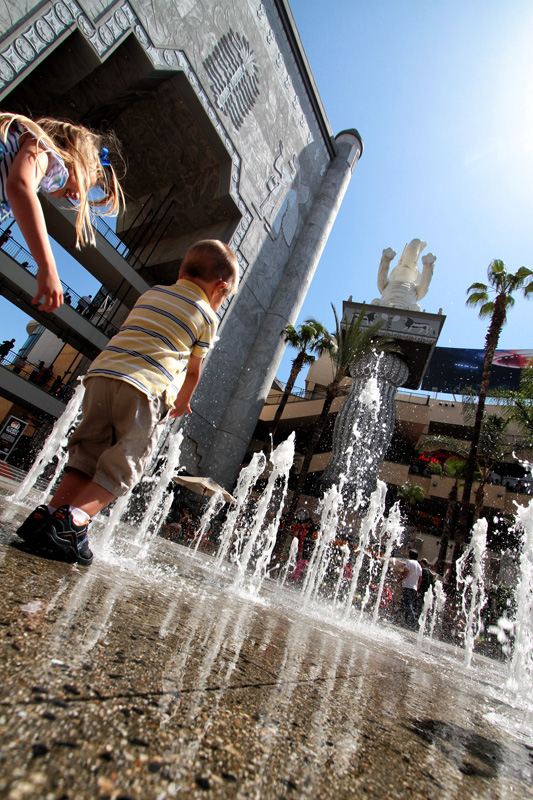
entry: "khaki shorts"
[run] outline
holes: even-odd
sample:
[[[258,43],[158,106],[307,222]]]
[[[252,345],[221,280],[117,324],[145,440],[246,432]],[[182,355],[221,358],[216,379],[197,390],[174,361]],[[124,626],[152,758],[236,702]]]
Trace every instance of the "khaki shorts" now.
[[[76,469],[87,475],[97,484],[116,496],[123,496],[140,480],[164,427],[170,409],[163,398],[153,400],[124,380],[96,376],[87,379],[82,409],[82,420],[71,436],[68,447],[70,456],[65,469]]]

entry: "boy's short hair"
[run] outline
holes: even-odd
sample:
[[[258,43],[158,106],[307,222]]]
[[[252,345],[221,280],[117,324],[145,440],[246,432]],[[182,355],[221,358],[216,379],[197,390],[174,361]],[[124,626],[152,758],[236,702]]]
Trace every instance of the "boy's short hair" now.
[[[222,280],[228,284],[226,294],[233,292],[237,286],[239,277],[237,257],[229,246],[219,240],[213,239],[206,239],[196,243],[189,248],[181,264],[180,274],[184,277],[198,278],[209,282],[217,280]]]
[[[418,551],[415,549],[410,549],[409,552],[409,559],[414,560],[418,560]]]

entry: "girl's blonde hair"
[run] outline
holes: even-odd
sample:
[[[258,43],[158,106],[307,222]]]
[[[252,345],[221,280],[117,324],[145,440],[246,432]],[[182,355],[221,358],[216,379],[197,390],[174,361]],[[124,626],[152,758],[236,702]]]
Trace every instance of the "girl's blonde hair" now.
[[[111,165],[101,163],[102,146],[107,148],[106,158],[121,159],[119,142],[112,133],[100,134],[80,125],[48,118],[44,118],[34,121],[22,115],[0,113],[0,134],[5,141],[10,126],[14,123],[19,123],[35,136],[37,148],[42,145],[43,149],[52,151],[58,155],[75,178],[79,191],[79,202],[76,221],[76,246],[87,244],[95,244],[94,230],[91,222],[91,211],[104,215],[117,215],[121,206],[124,207],[124,196],[114,169]],[[103,196],[89,200],[88,192],[95,185],[101,189]]]

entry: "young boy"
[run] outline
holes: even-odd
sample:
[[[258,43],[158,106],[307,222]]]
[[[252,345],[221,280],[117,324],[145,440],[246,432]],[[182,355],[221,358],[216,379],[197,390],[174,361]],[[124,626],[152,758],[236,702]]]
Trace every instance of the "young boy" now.
[[[202,240],[189,249],[182,263],[177,283],[171,286],[155,286],[140,297],[120,330],[92,363],[84,379],[85,389],[82,420],[69,440],[69,457],[64,476],[49,505],[38,506],[16,532],[35,551],[48,549],[59,559],[84,565],[91,564],[93,556],[88,544],[87,530],[91,518],[116,498],[127,493],[139,480],[157,443],[168,415],[178,417],[191,412],[190,399],[199,380],[202,360],[214,342],[218,321],[216,313],[228,295],[235,291],[238,283],[238,265],[234,252],[219,240]]]

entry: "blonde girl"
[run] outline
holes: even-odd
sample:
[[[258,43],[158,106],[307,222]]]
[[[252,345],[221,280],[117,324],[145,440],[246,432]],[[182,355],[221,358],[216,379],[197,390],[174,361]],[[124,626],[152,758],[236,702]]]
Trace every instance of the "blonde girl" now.
[[[123,202],[123,195],[114,170],[109,161],[109,148],[103,147],[104,141],[115,151],[117,143],[113,136],[103,136],[79,125],[53,119],[43,118],[35,121],[18,114],[0,113],[0,221],[13,216],[37,264],[37,292],[32,301],[40,310],[53,311],[63,303],[63,293],[37,193],[40,189],[54,197],[71,199],[77,203],[76,232],[76,247],[96,243],[90,217],[91,210],[104,215],[116,215]],[[89,192],[95,186],[97,189],[89,199]]]

